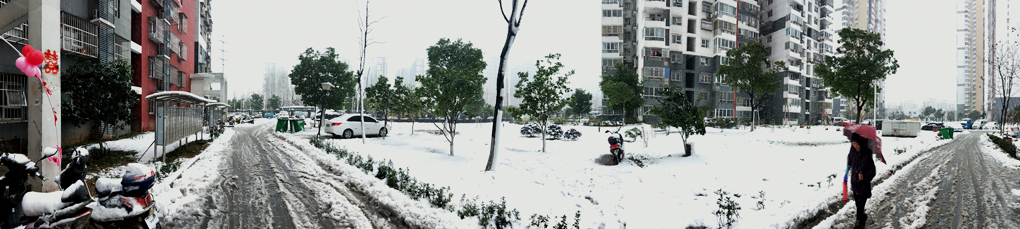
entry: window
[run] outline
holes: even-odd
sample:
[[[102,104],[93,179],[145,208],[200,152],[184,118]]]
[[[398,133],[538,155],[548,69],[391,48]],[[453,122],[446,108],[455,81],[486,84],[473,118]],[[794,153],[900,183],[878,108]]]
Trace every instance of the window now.
[[[605,17],[622,17],[622,10],[602,10],[602,16]]]
[[[0,73],[0,123],[22,122],[27,120],[27,96],[26,92],[27,84],[27,78],[22,75],[9,74],[5,73]]]
[[[368,116],[364,117],[364,121],[367,122],[377,122],[374,118],[370,117],[366,117]]]
[[[179,32],[184,33],[186,33],[188,29],[187,23],[188,21],[186,14],[182,13],[180,13],[180,17],[178,17],[179,21],[178,26]]]
[[[615,69],[615,65],[618,63],[622,63],[622,59],[602,59],[602,65],[604,69]]]
[[[721,38],[716,38],[715,42],[717,46],[718,47],[722,50],[727,50],[735,48],[736,42],[729,40]]]
[[[721,102],[727,102],[731,103],[734,102],[734,97],[733,92],[717,92],[717,97],[720,103]]]
[[[697,98],[698,101],[707,101],[708,99],[708,92],[699,92]]]
[[[715,109],[714,115],[716,116],[714,117],[733,117],[734,115],[734,110],[732,109]]]
[[[663,57],[663,50],[659,48],[645,48],[645,56],[648,57]]]
[[[659,28],[645,28],[644,32],[645,40],[665,41],[665,29]]]
[[[362,116],[354,116],[350,117],[347,121],[353,121],[357,122],[360,121],[360,117]],[[367,118],[366,121],[368,120]]]
[[[665,19],[665,17],[661,14],[656,14],[652,13],[654,14],[648,14],[648,16],[646,19],[650,21],[664,21]]]
[[[715,23],[715,28],[727,33],[734,34],[736,33],[736,25],[732,23],[726,21],[720,20],[716,20]]]
[[[179,71],[177,75],[178,75],[177,79],[178,85],[178,87],[183,88],[187,87],[186,86],[185,80],[186,78],[186,73],[182,71]]]
[[[682,7],[683,4],[681,3],[684,1],[680,0],[673,0],[673,2],[672,6],[677,7]]]
[[[683,37],[681,35],[677,34],[672,34],[673,41],[671,41],[675,44],[681,44],[682,42]]]
[[[622,32],[622,26],[602,26],[602,32],[603,36],[619,36]]]
[[[711,74],[707,73],[701,73],[700,78],[700,83],[708,84],[712,83],[713,79]]]
[[[773,12],[774,11],[770,10],[767,12],[767,15],[770,19],[773,15]],[[771,5],[771,0],[770,3]]]
[[[701,42],[701,47],[704,48],[708,48],[709,46],[709,40],[707,39],[702,39]]]
[[[672,17],[671,20],[672,25],[682,25],[682,23],[683,19],[680,17]]]
[[[644,76],[647,77],[656,77],[661,78],[665,77],[665,68],[657,67],[645,67],[644,70]]]
[[[767,43],[771,43],[772,42],[771,35],[767,36]]]
[[[727,4],[723,3],[719,2],[721,3],[716,3],[716,11],[720,13],[718,14],[730,16],[731,17],[735,17],[736,15],[736,8]]]
[[[706,66],[708,66],[708,58],[706,57],[699,57],[701,65]]]
[[[619,4],[619,0],[602,0],[602,4]]]
[[[615,42],[603,42],[603,53],[619,53],[619,47],[621,43]]]

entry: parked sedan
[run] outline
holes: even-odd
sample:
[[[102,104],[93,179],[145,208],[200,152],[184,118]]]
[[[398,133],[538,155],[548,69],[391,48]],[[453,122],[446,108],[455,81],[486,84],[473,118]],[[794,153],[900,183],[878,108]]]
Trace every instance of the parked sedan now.
[[[346,114],[326,121],[324,127],[325,131],[335,137],[350,138],[362,135],[361,124],[361,116],[357,114]],[[386,136],[388,130],[383,123],[370,116],[366,115],[364,117],[364,126],[366,135]]]

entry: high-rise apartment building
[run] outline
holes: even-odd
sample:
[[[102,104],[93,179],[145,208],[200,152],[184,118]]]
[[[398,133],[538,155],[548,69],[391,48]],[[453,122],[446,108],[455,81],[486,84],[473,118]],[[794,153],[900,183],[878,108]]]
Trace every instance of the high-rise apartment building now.
[[[964,0],[957,3],[957,79],[957,111],[967,113],[973,111],[984,112],[985,48],[985,5],[984,0]]]
[[[198,2],[185,0],[130,0],[136,4],[140,5],[140,12],[133,12],[131,27],[132,35],[131,40],[141,46],[141,52],[132,55],[133,84],[141,88],[141,104],[135,111],[136,117],[131,127],[136,131],[152,131],[155,127],[155,102],[144,99],[146,95],[162,91],[181,91],[190,92],[190,77],[195,71],[196,66],[193,48],[196,41],[196,29],[192,19],[199,17],[195,8]]]
[[[646,104],[638,111],[641,118],[656,119],[644,114],[653,106],[658,104],[658,88],[662,86],[682,88],[688,97],[698,105],[711,107],[706,117],[718,118],[751,119],[750,97],[723,83],[723,76],[714,75],[717,68],[727,62],[726,51],[749,42],[761,42],[771,50],[770,60],[787,62],[791,70],[781,73],[784,83],[774,96],[763,101],[765,105],[757,117],[776,123],[809,123],[822,120],[826,113],[831,112],[831,99],[819,80],[811,74],[809,61],[821,61],[823,55],[832,55],[831,0],[798,1],[792,0],[717,0],[713,1],[655,0],[602,0],[602,71],[614,72],[616,62],[635,69],[644,83]],[[603,114],[618,114],[622,111],[602,110]]]
[[[855,28],[879,34],[881,41],[886,42],[886,23],[885,19],[886,7],[886,0],[843,0],[842,13],[842,27],[837,29],[848,28]],[[885,100],[886,94],[885,87],[886,83],[883,79],[874,83],[882,90],[877,91],[875,104],[878,107],[885,107]],[[838,40],[834,40],[834,44],[838,46]]]
[[[196,1],[194,21],[193,22],[196,27],[195,31],[195,42],[193,46],[195,49],[194,56],[195,59],[194,64],[195,73],[206,73],[211,72],[211,55],[210,55],[212,44],[211,39],[213,28],[213,21],[211,17],[211,0],[193,0]]]

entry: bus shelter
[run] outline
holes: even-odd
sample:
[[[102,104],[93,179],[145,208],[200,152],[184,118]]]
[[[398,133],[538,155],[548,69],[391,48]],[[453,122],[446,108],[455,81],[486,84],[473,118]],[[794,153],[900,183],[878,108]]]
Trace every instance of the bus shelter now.
[[[196,139],[200,137],[200,133],[203,129],[206,105],[217,101],[207,99],[188,92],[180,91],[163,91],[146,96],[146,99],[154,102],[149,106],[155,106],[156,116],[155,140],[150,146],[155,145],[154,152],[154,156],[166,156],[166,145],[176,142],[180,145],[187,141],[188,137],[195,135]],[[147,154],[148,148],[143,155]]]

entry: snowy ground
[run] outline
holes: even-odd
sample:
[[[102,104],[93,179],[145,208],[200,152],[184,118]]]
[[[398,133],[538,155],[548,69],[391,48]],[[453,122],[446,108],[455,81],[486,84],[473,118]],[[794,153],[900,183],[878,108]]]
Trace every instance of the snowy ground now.
[[[569,126],[563,129],[577,128],[584,135],[577,141],[547,141],[546,153],[541,152],[541,139],[520,137],[520,125],[506,124],[503,129],[500,153],[495,171],[484,172],[489,149],[491,124],[459,124],[454,156],[449,155],[449,145],[443,137],[425,131],[437,129],[430,123],[417,123],[412,134],[410,123],[396,123],[388,138],[368,138],[365,145],[358,139],[330,140],[350,150],[379,159],[391,159],[395,166],[409,168],[412,176],[420,181],[442,186],[450,186],[457,204],[462,193],[469,199],[477,196],[480,201],[498,200],[506,196],[507,207],[520,210],[522,221],[516,224],[525,227],[531,214],[572,216],[575,211],[581,211],[581,228],[617,228],[624,226],[635,228],[672,228],[688,225],[718,226],[714,212],[717,208],[715,191],[719,189],[742,196],[734,199],[741,207],[738,228],[785,227],[793,218],[800,217],[842,193],[841,184],[849,143],[836,126],[814,126],[810,129],[792,128],[763,128],[753,131],[709,128],[706,136],[692,136],[690,141],[695,143],[694,156],[683,158],[680,134],[653,133],[647,148],[639,141],[625,144],[627,153],[643,165],[628,161],[617,166],[606,166],[596,163],[596,159],[608,152],[607,135],[595,127]],[[885,155],[890,165],[909,160],[922,151],[949,142],[935,140],[934,132],[922,132],[918,138],[883,138]],[[765,192],[764,210],[757,207],[759,192]],[[316,129],[311,128],[295,135],[305,137],[314,136]],[[889,170],[890,166],[879,163],[878,170],[882,172]],[[905,149],[904,153],[895,155],[896,148]],[[831,184],[828,177],[834,174]]]

